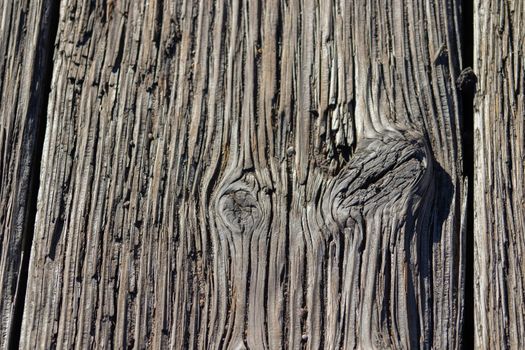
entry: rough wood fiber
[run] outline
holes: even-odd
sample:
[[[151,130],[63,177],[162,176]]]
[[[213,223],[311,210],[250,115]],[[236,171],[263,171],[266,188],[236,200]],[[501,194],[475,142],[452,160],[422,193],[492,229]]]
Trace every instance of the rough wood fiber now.
[[[475,70],[478,78],[474,125],[475,173],[475,302],[476,348],[500,348],[521,349],[525,347],[525,264],[522,257],[525,246],[524,167],[525,153],[525,1],[477,0],[475,7]]]
[[[458,57],[458,4],[451,0],[331,1],[160,1],[101,1],[63,0],[61,6],[43,157],[37,219],[21,340],[22,347],[63,348],[287,348],[455,348],[460,344],[462,269],[461,210],[464,200],[459,132],[460,116],[455,81],[461,67]]]
[[[9,0],[0,2],[0,229],[0,348],[6,348],[12,329],[16,302],[23,303],[22,285],[26,278],[21,262],[31,253],[25,243],[30,224],[30,202],[33,181],[38,180],[38,167],[35,167],[34,147],[42,117],[45,117],[45,104],[47,91],[45,87],[46,73],[50,64],[48,57],[53,43],[50,33],[51,28],[49,14],[53,2],[44,0],[28,1]]]

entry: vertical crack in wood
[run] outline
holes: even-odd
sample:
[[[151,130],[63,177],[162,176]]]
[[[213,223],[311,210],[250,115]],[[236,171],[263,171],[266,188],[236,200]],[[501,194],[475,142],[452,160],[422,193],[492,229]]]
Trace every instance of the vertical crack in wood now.
[[[460,43],[461,57],[461,72],[456,83],[460,94],[462,116],[461,133],[463,160],[463,175],[466,179],[466,209],[464,215],[464,221],[462,237],[462,249],[465,256],[465,265],[463,269],[463,294],[461,298],[463,303],[463,324],[461,344],[463,348],[474,349],[474,249],[474,231],[473,227],[474,211],[473,195],[474,191],[474,147],[473,140],[474,106],[474,98],[476,86],[476,78],[472,70],[474,50],[473,41],[474,25],[473,21],[474,11],[474,0],[461,0],[461,39]]]
[[[22,233],[21,260],[20,268],[17,277],[17,282],[10,326],[6,341],[8,349],[15,349],[19,346],[27,285],[29,264],[37,210],[37,202],[40,183],[40,169],[47,119],[47,109],[53,69],[53,58],[55,41],[59,19],[59,0],[45,0],[42,5],[42,14],[38,29],[38,34],[33,47],[36,52],[34,59],[34,74],[31,78],[30,94],[28,102],[27,118],[28,123],[24,132],[23,156],[28,160],[26,166],[21,169],[19,180],[28,184],[25,193],[21,195],[20,199],[25,201],[24,206]]]

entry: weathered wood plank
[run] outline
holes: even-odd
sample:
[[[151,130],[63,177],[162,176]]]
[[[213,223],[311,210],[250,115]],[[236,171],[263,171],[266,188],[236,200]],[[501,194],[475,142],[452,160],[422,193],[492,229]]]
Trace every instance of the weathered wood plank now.
[[[54,38],[52,18],[50,18],[54,2],[46,0],[27,1],[21,0],[0,1],[0,202],[0,348],[16,346],[20,325],[20,320],[24,297],[27,268],[34,217],[36,192],[38,188],[39,166],[39,151],[38,140],[43,138],[43,134],[40,130],[45,117],[48,83],[50,72],[50,61]]]
[[[524,165],[525,157],[525,55],[525,2],[517,0],[477,0],[475,7],[475,71],[478,77],[474,130],[475,162],[475,292],[476,348],[500,348],[521,349],[525,347],[525,287],[524,283],[525,265],[522,254],[525,249]]]
[[[373,4],[364,0],[323,2],[307,1],[104,1],[68,0],[62,1],[43,159],[37,220],[23,324],[22,347],[91,347],[256,348],[418,348],[459,347],[462,321],[462,282],[461,211],[464,195],[461,165],[459,104],[455,84],[459,71],[458,4],[452,0],[428,1],[394,0]]]

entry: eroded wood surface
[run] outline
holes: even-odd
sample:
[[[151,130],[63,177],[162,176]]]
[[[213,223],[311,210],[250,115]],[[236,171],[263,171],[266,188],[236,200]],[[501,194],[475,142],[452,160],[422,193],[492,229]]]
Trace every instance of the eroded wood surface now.
[[[461,229],[465,194],[461,167],[460,108],[455,84],[462,66],[459,56],[459,4],[452,0],[428,1],[392,0],[374,4],[364,0],[323,2],[307,1],[101,1],[62,0],[60,11],[42,162],[37,213],[21,339],[23,348],[171,347],[176,348],[457,348],[461,341],[464,246]]]
[[[524,172],[525,150],[525,63],[524,59],[525,39],[525,2],[517,0],[477,0],[475,7],[475,71],[478,76],[474,131],[475,161],[475,275],[475,295],[476,347],[481,348],[501,348],[520,349],[525,346],[525,264],[523,259],[525,221]]]
[[[39,157],[35,152],[35,147],[45,115],[46,85],[51,65],[50,61],[53,45],[49,15],[52,2],[44,0],[28,1],[0,1],[0,348],[6,348],[13,337],[19,337],[15,333],[19,332],[20,324],[15,324],[16,314],[23,306],[23,293],[26,276],[23,266],[23,261],[28,259],[30,252],[30,243],[32,212],[31,199],[38,188],[39,169],[38,162]]]

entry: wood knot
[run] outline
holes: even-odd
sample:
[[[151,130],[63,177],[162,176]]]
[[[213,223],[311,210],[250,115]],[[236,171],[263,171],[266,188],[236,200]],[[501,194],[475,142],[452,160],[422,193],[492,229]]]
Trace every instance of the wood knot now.
[[[345,227],[361,227],[363,218],[382,208],[381,211],[390,211],[389,207],[396,203],[410,202],[411,198],[421,193],[427,187],[431,177],[430,151],[422,138],[400,136],[398,137],[390,137],[383,139],[370,139],[362,141],[350,163],[339,174],[335,180],[328,199],[331,204],[331,215],[341,232],[346,232]]]
[[[233,233],[240,234],[251,232],[262,222],[263,216],[261,202],[267,201],[268,196],[258,196],[262,192],[253,173],[247,173],[223,188],[219,193],[216,206],[218,217],[227,230]]]

